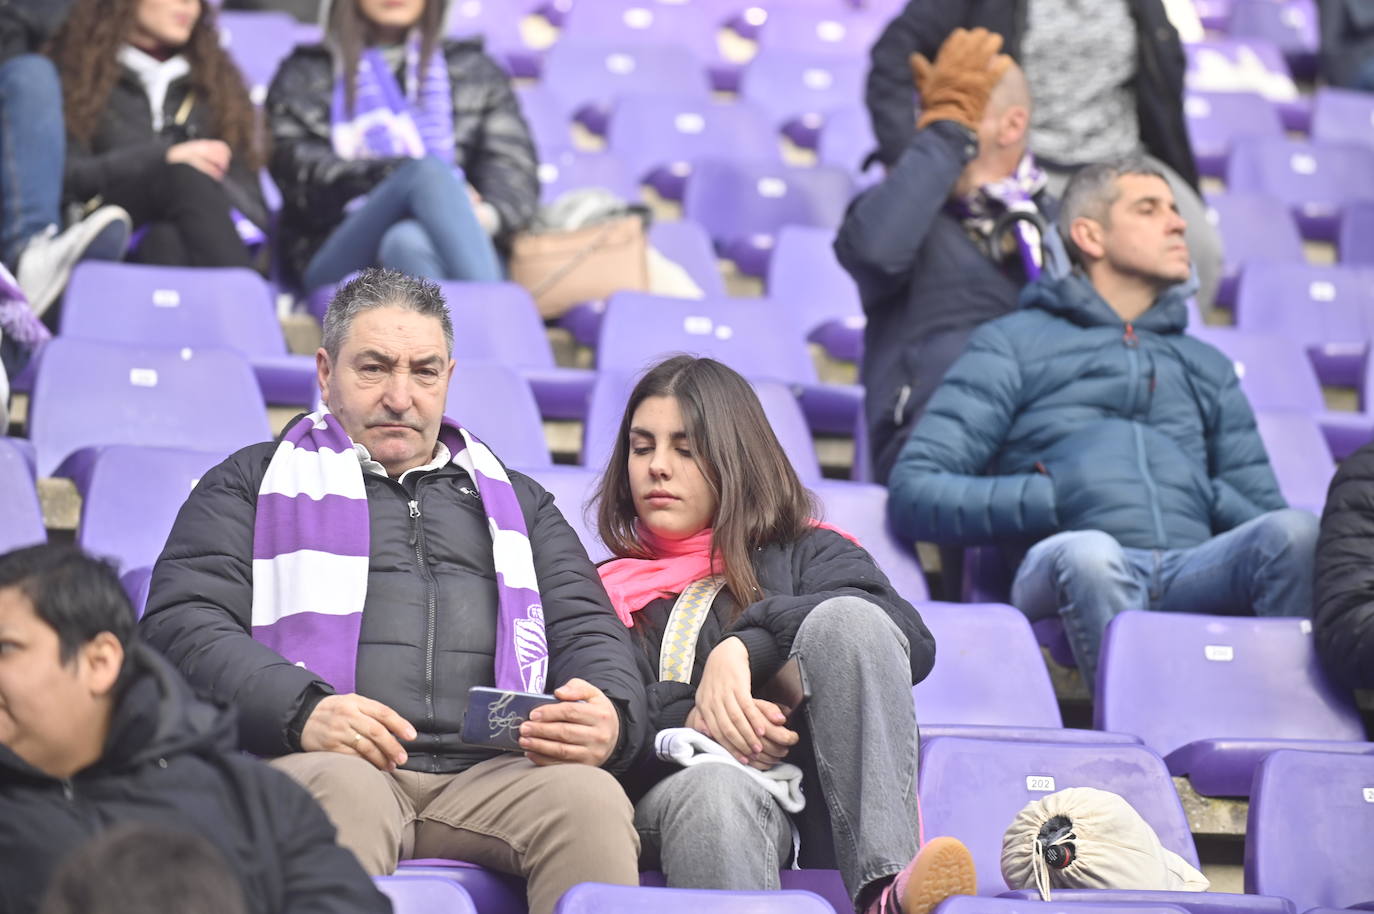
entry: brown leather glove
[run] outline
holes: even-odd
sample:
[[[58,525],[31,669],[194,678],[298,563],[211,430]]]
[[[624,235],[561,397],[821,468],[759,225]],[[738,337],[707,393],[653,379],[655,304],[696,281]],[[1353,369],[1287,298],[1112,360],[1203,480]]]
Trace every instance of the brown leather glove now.
[[[953,120],[976,132],[991,93],[1012,63],[1010,56],[999,53],[1003,37],[984,28],[966,29],[960,28],[952,32],[942,45],[933,64],[921,54],[911,54],[910,63],[917,88],[924,107],[916,126],[921,129],[936,120]]]

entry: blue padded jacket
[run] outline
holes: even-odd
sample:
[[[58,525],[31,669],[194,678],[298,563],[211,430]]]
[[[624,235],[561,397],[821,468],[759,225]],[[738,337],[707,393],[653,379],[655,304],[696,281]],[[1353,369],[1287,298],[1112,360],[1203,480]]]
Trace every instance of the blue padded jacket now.
[[[1187,319],[1183,286],[1171,288],[1132,324],[1124,323],[1081,273],[1043,279],[1023,290],[1021,311],[987,323],[973,335],[905,445],[889,481],[891,519],[896,529],[910,538],[948,544],[1025,543],[1065,530],[1101,529],[1129,548],[1188,548],[1266,512],[1286,507],[1231,361],[1211,346],[1183,333]]]

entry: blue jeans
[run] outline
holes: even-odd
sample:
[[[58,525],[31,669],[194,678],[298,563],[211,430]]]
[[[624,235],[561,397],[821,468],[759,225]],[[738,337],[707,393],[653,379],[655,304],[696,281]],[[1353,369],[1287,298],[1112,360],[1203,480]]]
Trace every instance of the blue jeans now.
[[[495,248],[474,214],[466,186],[449,166],[433,158],[413,160],[399,167],[370,193],[364,203],[344,218],[307,265],[303,278],[306,289],[314,289],[340,281],[351,272],[375,265],[432,280],[500,281],[503,277]]]
[[[1059,614],[1078,665],[1089,688],[1095,688],[1101,638],[1109,621],[1122,611],[1139,610],[1226,615],[1307,616],[1311,614],[1314,554],[1319,520],[1309,512],[1287,509],[1268,513],[1188,549],[1156,550],[1122,547],[1111,535],[1095,530],[1065,532],[1049,537],[1032,547],[1018,569],[1012,589],[1012,603],[1033,621]]]
[[[6,266],[14,271],[19,256],[30,238],[48,226],[61,223],[59,214],[65,153],[65,131],[60,83],[55,66],[46,58],[32,53],[14,57],[0,65],[0,207],[4,208],[0,222],[0,253]]]

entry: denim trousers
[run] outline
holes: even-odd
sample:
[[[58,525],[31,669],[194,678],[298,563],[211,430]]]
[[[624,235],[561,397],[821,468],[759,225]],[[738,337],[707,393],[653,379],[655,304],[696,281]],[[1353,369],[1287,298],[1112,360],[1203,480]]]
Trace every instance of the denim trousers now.
[[[0,222],[0,253],[6,266],[13,271],[27,241],[48,226],[60,223],[60,204],[65,153],[65,131],[61,90],[57,72],[51,61],[39,55],[27,54],[11,58],[0,66],[0,206],[4,210]]]
[[[351,272],[376,265],[432,280],[499,281],[504,277],[494,245],[477,220],[465,183],[450,166],[432,157],[410,161],[396,169],[369,194],[363,204],[347,215],[309,262],[302,279],[307,290],[339,282]]]
[[[1095,688],[1101,639],[1109,621],[1124,610],[1140,610],[1226,615],[1307,616],[1311,613],[1315,545],[1318,532],[1318,518],[1305,511],[1287,509],[1270,512],[1188,549],[1157,550],[1122,547],[1112,536],[1098,530],[1072,531],[1053,535],[1032,547],[1019,567],[1012,588],[1012,603],[1033,621],[1059,615],[1080,670],[1089,688]]]
[[[917,736],[907,640],[883,610],[861,597],[843,596],[825,600],[807,615],[795,638],[790,656],[797,657],[807,698],[801,709],[803,741],[787,757],[801,766],[807,808],[796,816],[827,819],[837,864],[851,898],[857,900],[867,887],[896,875],[916,854],[919,823],[916,796]],[[703,764],[677,771],[658,783],[637,804],[635,818],[647,864],[661,866],[669,886],[741,890],[778,889],[780,869],[792,855],[792,820],[776,801],[743,771],[726,764]]]

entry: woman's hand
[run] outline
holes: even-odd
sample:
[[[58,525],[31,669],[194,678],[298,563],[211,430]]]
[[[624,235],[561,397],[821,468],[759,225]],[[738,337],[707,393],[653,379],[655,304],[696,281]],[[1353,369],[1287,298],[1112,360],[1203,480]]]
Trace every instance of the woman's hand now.
[[[766,770],[783,761],[791,749],[799,740],[799,734],[785,726],[787,717],[781,707],[771,701],[754,698],[755,707],[768,719],[768,725],[760,738],[763,748],[751,758],[748,764],[760,770]]]
[[[197,139],[178,143],[168,148],[164,159],[170,164],[188,164],[218,181],[223,179],[228,170],[233,155],[227,143],[216,139]]]
[[[687,724],[705,733],[728,750],[743,764],[748,764],[751,758],[763,751],[762,738],[771,723],[758,707],[751,691],[751,675],[747,649],[742,641],[735,637],[727,637],[716,645],[708,656],[701,679],[696,691],[696,705]],[[698,723],[692,724],[694,714]]]

